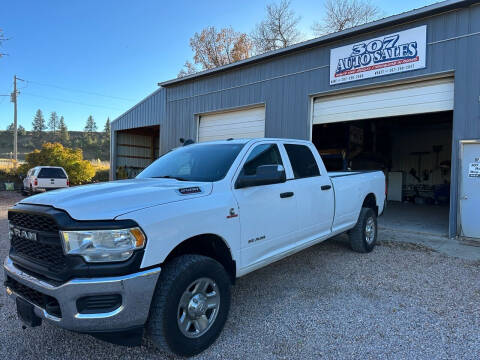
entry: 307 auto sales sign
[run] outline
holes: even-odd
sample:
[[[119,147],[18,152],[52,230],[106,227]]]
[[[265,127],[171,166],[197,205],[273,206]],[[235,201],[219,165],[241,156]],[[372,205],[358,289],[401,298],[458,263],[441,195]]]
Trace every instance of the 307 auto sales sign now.
[[[332,49],[330,53],[330,85],[332,85],[369,78],[424,68],[426,67],[426,25],[357,43]]]

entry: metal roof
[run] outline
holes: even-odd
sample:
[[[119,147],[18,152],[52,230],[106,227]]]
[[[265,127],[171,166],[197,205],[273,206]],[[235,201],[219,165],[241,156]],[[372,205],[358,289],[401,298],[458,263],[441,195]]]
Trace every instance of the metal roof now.
[[[433,15],[444,12],[468,6],[474,3],[479,3],[480,1],[476,0],[449,0],[436,3],[420,8],[411,10],[400,14],[394,15],[372,22],[338,32],[325,35],[321,37],[309,40],[283,48],[271,51],[239,61],[233,63],[199,72],[191,75],[158,83],[159,86],[166,87],[188,81],[241,67],[249,65],[275,57],[317,46],[375,30],[383,27],[390,26],[405,22],[411,20]]]

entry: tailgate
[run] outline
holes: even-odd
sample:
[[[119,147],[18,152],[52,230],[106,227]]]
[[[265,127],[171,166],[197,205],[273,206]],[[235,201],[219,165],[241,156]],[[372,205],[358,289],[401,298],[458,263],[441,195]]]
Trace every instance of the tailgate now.
[[[39,178],[38,181],[38,187],[43,188],[54,188],[67,187],[67,179],[51,178]]]

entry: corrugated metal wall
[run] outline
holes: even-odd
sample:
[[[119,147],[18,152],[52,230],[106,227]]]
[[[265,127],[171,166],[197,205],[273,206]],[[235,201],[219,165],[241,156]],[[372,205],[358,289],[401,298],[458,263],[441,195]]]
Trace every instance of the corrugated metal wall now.
[[[167,87],[165,119],[160,133],[160,152],[164,153],[170,149],[177,146],[179,137],[196,138],[196,118],[198,114],[261,103],[266,104],[266,137],[287,137],[303,139],[310,139],[310,111],[312,95],[360,87],[373,84],[451,72],[455,74],[454,124],[453,133],[451,205],[450,217],[451,235],[456,234],[458,187],[457,181],[458,161],[458,143],[460,139],[480,138],[480,111],[479,106],[480,84],[480,67],[477,62],[480,57],[480,6],[476,4],[466,8],[457,10],[350,38],[323,46],[277,57],[229,71]],[[419,26],[427,24],[427,68],[419,70],[331,86],[329,84],[329,57],[331,48]]]
[[[120,116],[111,122],[111,131],[117,131],[121,130],[154,125],[160,125],[165,117],[164,115],[165,107],[165,97],[166,93],[164,88],[160,88]]]
[[[118,131],[129,129],[162,124],[165,118],[166,89],[160,88],[116,119],[111,124],[110,173],[110,179],[114,179],[115,175],[114,171],[119,166],[124,166],[125,164],[120,161],[120,163],[117,155],[126,149],[118,149],[116,145],[120,142],[118,138],[120,135]],[[160,151],[160,143],[158,139],[154,139],[155,153],[155,158],[158,158]]]

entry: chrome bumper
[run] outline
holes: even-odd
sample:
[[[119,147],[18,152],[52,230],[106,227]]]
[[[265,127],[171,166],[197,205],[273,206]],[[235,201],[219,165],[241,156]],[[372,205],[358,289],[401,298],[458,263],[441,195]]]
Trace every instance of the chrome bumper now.
[[[59,286],[55,286],[32,276],[19,269],[12,262],[8,256],[4,263],[4,269],[7,275],[20,283],[46,295],[53,297],[57,300],[60,306],[62,316],[59,318],[48,313],[44,309],[34,304],[34,311],[37,316],[66,329],[80,332],[103,331],[111,331],[130,328],[143,325],[147,320],[151,301],[161,269],[156,268],[124,276],[81,279],[73,279]],[[78,312],[76,302],[79,297],[104,294],[122,294],[122,305],[114,311],[106,313],[82,314]],[[7,287],[7,293],[14,297],[22,297],[11,289]]]

